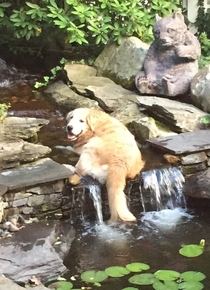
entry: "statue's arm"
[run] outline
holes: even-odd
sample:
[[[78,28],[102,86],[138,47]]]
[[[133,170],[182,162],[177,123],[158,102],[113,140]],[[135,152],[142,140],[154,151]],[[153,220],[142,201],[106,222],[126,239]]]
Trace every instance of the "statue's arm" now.
[[[197,38],[191,32],[187,31],[186,34],[185,40],[184,44],[180,45],[175,48],[176,54],[180,57],[184,57],[192,60],[196,60],[201,54],[201,47],[199,42]]]

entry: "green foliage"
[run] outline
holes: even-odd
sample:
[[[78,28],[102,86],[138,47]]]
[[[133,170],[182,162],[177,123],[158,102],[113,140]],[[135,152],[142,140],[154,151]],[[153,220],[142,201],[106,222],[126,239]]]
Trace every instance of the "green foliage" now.
[[[208,39],[206,32],[202,32],[199,36],[199,38],[198,36],[201,46],[202,55],[200,57],[198,61],[199,63],[199,67],[202,68],[209,64],[210,64],[210,39]]]
[[[63,57],[60,61],[60,65],[55,67],[50,70],[51,74],[51,76],[44,76],[43,78],[43,82],[36,82],[34,86],[34,88],[38,89],[42,87],[44,87],[48,85],[50,81],[55,80],[55,79],[57,76],[58,72],[62,71],[64,64],[68,61],[64,58]]]
[[[8,108],[10,107],[10,104],[8,104],[2,103],[4,104],[0,104],[0,122],[1,124],[7,115]]]
[[[60,30],[64,33],[66,42],[70,43],[85,44],[105,44],[111,39],[120,44],[122,37],[134,35],[139,37],[144,41],[152,41],[153,37],[152,33],[152,29],[155,19],[156,12],[161,16],[166,16],[179,8],[181,4],[180,0],[169,1],[161,0],[122,0],[124,1],[116,0],[111,1],[103,0],[98,0],[94,1],[90,0],[64,0],[62,1],[48,0],[41,1],[37,0],[31,2],[27,1],[8,1],[0,4],[0,27],[4,26],[12,31],[16,38],[24,38],[28,40],[50,30],[56,29]]]

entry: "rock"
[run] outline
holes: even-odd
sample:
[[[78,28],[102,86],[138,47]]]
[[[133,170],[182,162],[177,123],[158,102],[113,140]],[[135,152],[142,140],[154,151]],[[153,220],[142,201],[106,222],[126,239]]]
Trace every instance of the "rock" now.
[[[54,181],[63,179],[67,178],[72,175],[72,171],[65,166],[59,164],[55,162],[49,158],[44,158],[29,164],[22,165],[15,169],[7,170],[0,172],[0,183],[8,187],[8,190],[17,190],[24,187],[31,187],[36,185]]]
[[[43,222],[28,224],[9,239],[0,239],[0,258],[1,270],[4,275],[16,282],[20,282],[27,283],[30,278],[34,275],[40,277],[43,284],[46,280],[62,273],[66,270],[62,260],[67,252],[69,251],[71,244],[75,236],[75,232],[70,224],[52,221],[46,221],[48,222]],[[62,242],[58,245],[54,244],[58,240]],[[12,288],[3,288],[6,289],[14,289]],[[63,235],[64,231],[66,235]]]
[[[210,92],[210,81],[209,83],[210,75],[210,65],[207,65],[198,72],[193,79],[191,83],[191,99],[193,104],[197,107],[201,109],[206,112],[210,113],[210,96],[209,98]]]
[[[94,108],[98,108],[98,104],[96,101],[77,94],[61,81],[49,85],[45,91],[45,93],[49,98],[55,106],[59,106],[59,110],[60,109],[66,114],[70,111],[80,107]]]
[[[107,77],[111,79],[116,83],[121,85],[127,89],[134,89],[134,80],[137,73],[142,67],[145,56],[150,45],[145,44],[141,40],[137,38],[132,36],[133,37],[128,37],[124,39],[120,45],[111,42],[105,46],[105,48],[95,61],[94,65],[97,69],[97,76],[103,76]]]
[[[1,134],[0,135],[0,140],[15,139],[22,139],[27,140],[34,137],[41,128],[43,126],[48,124],[49,122],[48,120],[44,119],[33,118],[27,117],[6,117],[3,123],[1,124],[0,125],[3,129],[0,130]]]
[[[147,109],[149,114],[164,124],[168,127],[173,131],[178,133],[192,131],[200,129],[201,125],[200,122],[200,118],[205,115],[205,113],[192,105],[173,100],[171,100],[164,98],[148,96],[141,96],[136,98],[140,105]]]
[[[186,180],[184,190],[185,195],[198,198],[206,198],[210,199],[210,190],[209,192],[210,184],[210,168],[206,169],[208,170],[204,170],[193,174],[194,175],[188,176],[184,179]]]
[[[35,144],[24,141],[19,139],[20,140],[13,140],[3,141],[1,142],[0,153],[0,169],[6,169],[10,168],[15,167],[23,163],[35,161],[36,160],[43,157],[51,152],[51,150],[49,147],[38,144]]]
[[[177,135],[163,138],[158,138],[151,140],[146,141],[153,146],[158,148],[164,151],[169,153],[178,155],[183,154],[187,154],[195,152],[206,151],[210,150],[210,130],[196,130],[198,131],[182,133]]]
[[[97,72],[98,71],[94,68],[90,66],[82,64],[78,64],[66,63],[64,67],[64,71],[65,69],[67,73],[67,75],[69,79],[72,83],[76,83],[78,80],[79,77],[82,81],[82,79],[90,76],[96,76]]]
[[[195,153],[184,156],[181,157],[181,164],[183,165],[196,164],[207,161],[207,157],[205,153],[203,152],[198,152],[196,153]]]
[[[132,130],[130,126],[128,126],[132,131],[136,138],[139,142],[143,142],[149,139],[150,139],[169,136],[176,135],[178,134],[171,131],[171,130],[162,124],[151,117],[143,117],[145,118],[141,118],[138,122],[134,121],[132,121]]]
[[[109,84],[109,83],[103,86],[100,86],[100,81],[94,85],[90,85],[86,88],[86,92],[88,92],[89,96],[94,99],[99,103],[100,107],[107,111],[111,112],[115,111],[119,108],[125,107],[131,103],[135,102],[136,104],[136,95],[133,91],[127,90],[122,87],[121,86],[114,83]],[[99,76],[98,78],[95,78],[100,80]]]

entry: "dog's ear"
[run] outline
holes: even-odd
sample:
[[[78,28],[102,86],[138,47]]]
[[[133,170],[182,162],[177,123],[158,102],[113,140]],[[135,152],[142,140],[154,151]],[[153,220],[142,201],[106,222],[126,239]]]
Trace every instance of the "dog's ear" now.
[[[90,110],[89,114],[88,115],[86,120],[87,122],[87,124],[91,130],[91,131],[95,131],[100,125],[102,122],[103,124],[106,119],[106,113],[102,112],[104,111],[96,110]]]

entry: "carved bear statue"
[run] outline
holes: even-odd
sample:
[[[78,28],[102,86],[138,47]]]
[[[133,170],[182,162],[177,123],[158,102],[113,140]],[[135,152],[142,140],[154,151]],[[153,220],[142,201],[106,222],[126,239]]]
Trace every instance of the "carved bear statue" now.
[[[156,22],[153,27],[154,40],[149,49],[145,58],[143,66],[143,70],[136,75],[135,82],[137,89],[143,94],[160,95],[174,97],[187,93],[190,88],[190,84],[192,79],[198,71],[198,62],[197,60],[201,52],[200,44],[197,38],[188,30],[186,25],[184,22],[184,16],[179,12],[175,12],[171,17],[163,18],[156,16]]]

